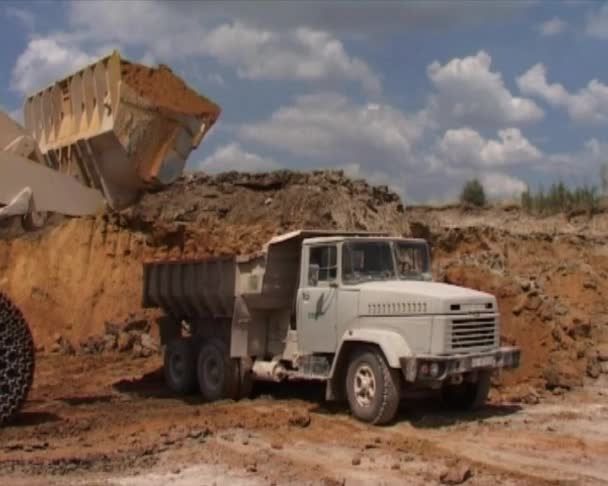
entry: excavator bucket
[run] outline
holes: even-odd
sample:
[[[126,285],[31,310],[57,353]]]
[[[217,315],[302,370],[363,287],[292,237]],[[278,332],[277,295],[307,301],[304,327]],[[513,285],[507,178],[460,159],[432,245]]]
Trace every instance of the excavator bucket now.
[[[192,90],[166,66],[151,68],[122,59],[117,51],[109,56],[27,98],[24,108],[25,127],[37,144],[45,165],[57,171],[74,176],[84,185],[102,192],[109,205],[115,209],[122,209],[136,202],[143,190],[173,183],[181,174],[189,155],[201,142],[221,113],[220,107]]]

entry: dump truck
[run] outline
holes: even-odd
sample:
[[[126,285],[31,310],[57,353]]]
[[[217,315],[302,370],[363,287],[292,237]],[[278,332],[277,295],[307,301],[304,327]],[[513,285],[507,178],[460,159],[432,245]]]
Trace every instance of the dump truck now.
[[[183,261],[151,261],[143,264],[143,307],[163,309],[165,317],[160,320],[166,384],[176,393],[191,393],[199,390],[205,400],[246,397],[254,381],[314,380],[324,382],[327,400],[347,400],[354,417],[376,425],[393,421],[402,398],[428,392],[441,393],[446,403],[456,407],[476,408],[485,404],[494,370],[519,367],[520,348],[500,345],[500,317],[495,296],[479,291],[432,281],[431,254],[427,241],[373,233],[301,230],[275,237],[258,254]]]
[[[116,52],[28,97],[24,105],[24,128],[5,113],[0,112],[0,207],[0,217],[22,216],[28,225],[43,225],[47,213],[81,216],[94,214],[106,205],[115,210],[122,210],[137,202],[143,192],[173,183],[183,172],[188,156],[202,141],[221,113],[218,105],[195,92],[166,66],[152,68],[125,60]]]
[[[196,93],[166,66],[152,68],[122,59],[118,51],[28,97],[24,105],[24,127],[0,110],[0,220],[20,220],[25,230],[35,230],[44,227],[50,212],[70,216],[92,215],[108,206],[114,210],[121,210],[137,202],[143,192],[171,184],[181,175],[189,155],[200,143],[219,117],[221,111],[218,105]],[[31,385],[34,367],[34,348],[29,328],[19,309],[4,295],[0,294],[0,425],[8,420],[19,408],[25,399]]]

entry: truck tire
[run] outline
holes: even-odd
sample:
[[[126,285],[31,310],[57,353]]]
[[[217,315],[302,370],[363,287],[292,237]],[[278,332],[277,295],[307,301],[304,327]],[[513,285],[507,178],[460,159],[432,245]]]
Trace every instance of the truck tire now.
[[[458,385],[444,385],[442,389],[442,394],[444,402],[448,407],[460,410],[478,410],[484,406],[488,396],[491,384],[491,380],[492,370],[479,372],[478,381],[471,383],[466,382]]]
[[[164,356],[164,374],[167,385],[173,392],[180,394],[193,394],[196,390],[196,361],[195,346],[191,337],[179,337],[172,340],[166,345]]]
[[[200,349],[197,360],[197,375],[200,391],[203,397],[207,401],[214,401],[226,398],[233,394],[235,385],[234,380],[237,373],[224,347],[220,341],[216,339],[211,339],[203,344]]]
[[[397,412],[400,400],[401,384],[399,372],[389,367],[384,356],[380,350],[370,347],[366,347],[355,352],[350,359],[346,380],[346,392],[350,408],[354,416],[361,421],[378,425],[385,424],[393,420]]]
[[[4,294],[0,293],[0,425],[9,420],[22,406],[32,385],[35,365],[35,354],[33,340],[27,322],[20,311]]]

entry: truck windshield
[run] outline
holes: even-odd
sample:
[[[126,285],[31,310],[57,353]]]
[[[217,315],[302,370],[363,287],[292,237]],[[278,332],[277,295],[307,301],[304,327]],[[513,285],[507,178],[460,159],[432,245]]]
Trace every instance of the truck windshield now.
[[[353,241],[344,243],[342,255],[342,280],[348,284],[374,280],[421,280],[426,278],[430,269],[427,247],[424,243],[399,241]]]
[[[430,266],[428,248],[426,244],[421,242],[414,242],[396,241],[394,245],[395,251],[395,258],[397,266],[397,271],[400,279],[405,280],[420,280],[430,278]]]

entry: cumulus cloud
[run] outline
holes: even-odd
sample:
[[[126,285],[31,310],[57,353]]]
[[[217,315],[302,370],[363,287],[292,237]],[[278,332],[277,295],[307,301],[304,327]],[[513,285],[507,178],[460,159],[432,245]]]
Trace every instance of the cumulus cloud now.
[[[427,73],[438,93],[432,97],[432,103],[437,113],[437,118],[446,119],[473,126],[482,126],[489,125],[493,126],[510,125],[539,121],[543,116],[543,111],[531,100],[514,96],[510,92],[505,86],[501,74],[490,70],[492,61],[491,56],[484,51],[480,51],[476,55],[462,58],[454,58],[442,66],[437,60],[428,66]]]
[[[563,85],[556,83],[550,84],[547,80],[547,68],[541,63],[535,65],[517,79],[517,83],[521,91],[526,94],[538,96],[554,106],[565,108],[573,120],[580,122],[589,122],[594,123],[608,121],[608,86],[595,79],[590,81],[587,86],[574,93],[569,93]]]
[[[300,156],[304,155],[321,160],[332,161],[332,164],[365,162],[369,164],[374,162],[379,167],[392,164],[405,165],[412,156],[414,145],[423,135],[427,122],[424,114],[408,115],[388,105],[372,104],[356,104],[345,97],[334,93],[326,93],[298,97],[292,105],[280,107],[267,120],[242,126],[239,136]]]
[[[75,46],[64,44],[57,40],[49,38],[39,38],[30,40],[25,50],[18,58],[11,75],[11,88],[22,94],[30,94],[34,91],[38,90],[86,65],[94,60],[92,56]]]
[[[608,3],[604,3],[597,11],[590,12],[587,17],[585,31],[589,36],[601,39],[608,39]]]
[[[213,56],[220,62],[229,66],[235,67],[239,76],[251,79],[288,79],[314,81],[326,79],[351,80],[361,83],[364,88],[371,92],[378,92],[380,88],[380,79],[362,60],[348,55],[342,43],[329,33],[302,27],[288,33],[280,33],[256,29],[235,21],[231,24],[224,24],[209,32],[205,38],[200,50]]]
[[[541,151],[527,140],[518,128],[510,128],[499,130],[497,139],[486,139],[473,129],[465,128],[447,130],[438,146],[438,151],[443,159],[459,166],[489,168],[519,165],[527,162],[539,160],[542,156]]]
[[[568,26],[566,22],[562,20],[557,17],[551,19],[543,22],[538,26],[538,31],[540,35],[546,37],[550,37],[558,35],[563,33],[567,30]]]
[[[171,60],[192,57],[212,57],[222,64],[235,69],[240,77],[250,79],[292,80],[315,81],[328,80],[351,81],[359,83],[368,91],[375,93],[380,90],[381,80],[363,60],[348,54],[343,43],[329,32],[302,26],[291,30],[271,30],[250,25],[246,20],[224,21],[212,27],[208,18],[202,20],[198,8],[190,15],[183,5],[175,7],[172,3],[131,1],[126,3],[124,9],[109,8],[102,2],[74,2],[71,8],[71,24],[81,35],[93,39],[147,48],[154,58]]]
[[[498,173],[486,173],[481,178],[481,182],[488,196],[492,198],[497,198],[514,197],[518,196],[527,189],[527,184],[520,179],[506,174]]]
[[[214,173],[224,172],[233,170],[251,172],[276,170],[281,167],[275,161],[244,150],[238,143],[234,142],[220,147],[212,154],[198,164],[197,169],[205,172]]]

